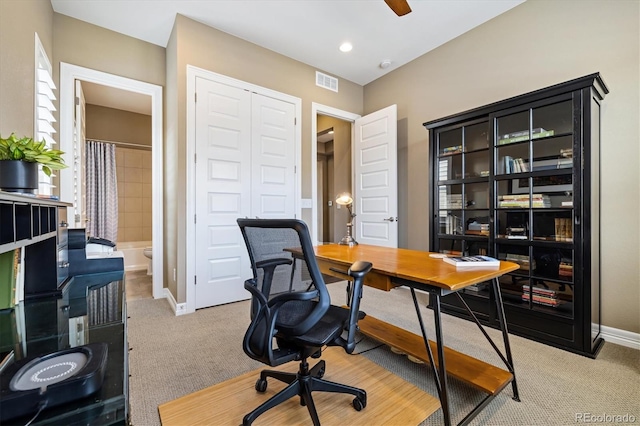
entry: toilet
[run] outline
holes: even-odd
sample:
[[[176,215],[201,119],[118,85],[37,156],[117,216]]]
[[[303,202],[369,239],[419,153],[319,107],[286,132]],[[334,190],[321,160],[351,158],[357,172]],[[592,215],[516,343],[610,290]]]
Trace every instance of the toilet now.
[[[152,258],[152,247],[145,247],[143,251],[144,256],[148,258],[149,260],[148,262],[147,275],[152,275],[152,265],[153,267]]]

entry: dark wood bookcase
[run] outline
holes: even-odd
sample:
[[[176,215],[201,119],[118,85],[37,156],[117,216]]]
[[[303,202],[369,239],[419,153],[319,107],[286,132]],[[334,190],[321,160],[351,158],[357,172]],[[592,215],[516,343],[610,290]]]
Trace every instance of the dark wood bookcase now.
[[[484,254],[520,264],[519,270],[501,277],[500,284],[509,331],[528,338],[594,358],[604,342],[600,336],[600,107],[608,90],[599,73],[586,76],[454,115],[424,123],[430,134],[430,250],[444,253],[469,255]],[[498,323],[492,292],[486,283],[463,290],[463,299],[482,323],[496,327]],[[465,318],[471,318],[464,306],[454,295],[442,299],[444,312]]]

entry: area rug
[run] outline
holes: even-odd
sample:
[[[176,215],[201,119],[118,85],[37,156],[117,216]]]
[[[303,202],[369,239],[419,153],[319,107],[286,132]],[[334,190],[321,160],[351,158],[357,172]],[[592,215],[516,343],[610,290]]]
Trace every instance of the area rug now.
[[[440,408],[438,399],[396,376],[363,356],[346,354],[343,349],[334,347],[324,350],[322,357],[326,362],[325,379],[359,387],[367,391],[367,406],[360,413],[351,406],[354,397],[349,395],[319,392],[314,393],[314,400],[322,425],[417,425]],[[263,394],[256,392],[254,386],[259,374],[259,369],[163,404],[158,407],[162,426],[206,425],[239,425],[246,414],[284,388],[285,384],[273,379],[268,379],[268,390]],[[293,425],[312,424],[306,407],[300,406],[298,397],[294,397],[263,414],[252,424],[257,425]],[[297,363],[291,362],[275,369],[294,372],[297,368]]]

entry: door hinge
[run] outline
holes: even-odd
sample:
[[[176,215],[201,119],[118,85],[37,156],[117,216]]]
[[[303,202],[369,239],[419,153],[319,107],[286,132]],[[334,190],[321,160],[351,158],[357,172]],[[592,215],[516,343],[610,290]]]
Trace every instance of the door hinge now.
[[[194,154],[194,163],[197,163],[197,154]]]
[[[194,224],[198,223],[197,222],[197,215],[194,215]]]
[[[197,275],[194,275],[194,285],[197,285]]]
[[[297,117],[294,117],[294,126],[297,125]]]
[[[76,96],[75,99],[75,104],[76,106],[80,105],[80,101],[79,97]]]
[[[198,92],[194,93],[194,102],[198,103],[197,102],[197,93]]]
[[[297,172],[297,166],[294,166],[294,174],[298,173]]]

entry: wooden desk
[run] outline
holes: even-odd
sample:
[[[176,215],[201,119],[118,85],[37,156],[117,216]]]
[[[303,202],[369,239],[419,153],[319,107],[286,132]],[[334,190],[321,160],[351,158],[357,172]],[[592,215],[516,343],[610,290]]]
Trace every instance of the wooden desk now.
[[[314,247],[318,264],[323,274],[345,278],[338,270],[346,271],[351,264],[359,259],[373,263],[373,269],[365,277],[365,285],[387,291],[398,286],[406,286],[410,288],[422,333],[422,337],[368,315],[358,323],[362,333],[391,346],[430,364],[433,370],[444,416],[445,425],[450,425],[450,413],[447,392],[447,373],[456,378],[488,394],[459,424],[467,424],[504,388],[511,382],[515,401],[519,399],[499,285],[497,278],[506,273],[518,269],[518,265],[511,262],[501,262],[499,269],[461,271],[439,259],[429,257],[429,252],[364,245],[350,246],[332,244]],[[507,370],[489,364],[457,351],[444,347],[441,324],[440,297],[455,292],[468,286],[490,280],[495,294],[506,354],[502,354],[470,310],[480,329],[504,362]],[[435,342],[428,340],[415,293],[416,289],[427,291],[433,299],[436,338]]]

